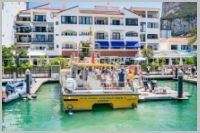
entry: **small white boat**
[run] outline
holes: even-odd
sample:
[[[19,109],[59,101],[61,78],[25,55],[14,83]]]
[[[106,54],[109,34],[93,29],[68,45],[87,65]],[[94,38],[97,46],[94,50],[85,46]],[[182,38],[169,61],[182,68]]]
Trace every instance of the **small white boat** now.
[[[21,97],[22,95],[26,94],[26,82],[24,81],[20,81],[22,82],[12,83],[7,83],[5,89],[5,93],[4,95],[6,96],[2,97],[2,101],[3,103],[7,103],[17,99]]]

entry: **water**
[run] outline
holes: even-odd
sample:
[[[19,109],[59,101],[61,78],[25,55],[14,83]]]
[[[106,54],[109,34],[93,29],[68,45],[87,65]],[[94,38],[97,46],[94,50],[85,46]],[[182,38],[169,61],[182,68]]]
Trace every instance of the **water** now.
[[[182,102],[174,101],[162,101],[154,102],[140,103],[136,110],[129,109],[125,109],[113,110],[106,106],[96,107],[93,111],[85,112],[74,113],[70,116],[66,113],[61,110],[59,90],[60,85],[56,83],[49,83],[42,86],[37,94],[37,99],[30,101],[25,101],[19,100],[3,106],[3,130],[22,131],[20,130],[37,131],[51,130],[60,131],[94,131],[98,130],[103,131],[133,131],[140,130],[144,131],[151,130],[160,130],[164,131],[175,130],[191,130],[196,131],[197,127],[197,86],[193,84],[184,83],[184,90],[189,92],[193,95],[190,99]],[[177,81],[159,81],[158,84],[162,86],[168,86],[173,88],[177,88]]]

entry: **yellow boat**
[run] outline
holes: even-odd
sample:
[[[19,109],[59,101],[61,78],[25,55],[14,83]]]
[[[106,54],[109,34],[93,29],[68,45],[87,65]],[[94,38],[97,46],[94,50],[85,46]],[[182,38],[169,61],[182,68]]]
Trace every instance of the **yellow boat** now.
[[[138,104],[139,93],[133,92],[132,90],[128,89],[117,88],[114,90],[99,89],[97,85],[99,81],[91,77],[86,83],[82,86],[82,89],[79,88],[77,84],[79,81],[75,78],[73,76],[73,68],[69,69],[62,69],[60,72],[60,83],[62,87],[61,88],[61,94],[63,106],[65,111],[71,111],[69,110],[75,111],[92,110],[95,104],[109,104],[113,109],[124,108],[135,108],[139,105]],[[92,68],[99,67],[109,68],[114,66],[113,65],[107,64],[101,64],[81,63],[76,63],[71,66],[73,66],[77,68],[94,67]]]

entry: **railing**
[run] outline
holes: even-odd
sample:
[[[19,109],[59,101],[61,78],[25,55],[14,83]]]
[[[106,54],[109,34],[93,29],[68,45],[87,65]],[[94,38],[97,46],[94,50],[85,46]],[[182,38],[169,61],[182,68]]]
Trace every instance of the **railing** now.
[[[18,33],[30,33],[31,32],[31,28],[17,28],[16,31]]]
[[[46,19],[41,20],[37,19],[32,20],[35,22],[46,22]]]
[[[17,18],[16,21],[20,21],[29,22],[32,20],[29,18]]]
[[[30,71],[33,78],[50,78],[51,76],[52,71],[54,73],[59,73],[60,67],[58,66],[53,66],[46,68],[39,66],[36,67],[32,68],[31,67]],[[16,78],[24,78],[25,76],[25,72],[26,70],[21,68],[13,69],[3,68],[3,72],[2,79],[11,79],[15,78],[13,76],[14,74],[12,73],[16,72]]]
[[[47,29],[41,30],[43,29],[38,30],[34,29],[33,32],[54,32],[54,29]]]
[[[45,39],[37,39],[33,38],[32,40],[32,44],[40,43],[43,44],[49,44],[53,43],[53,40]]]

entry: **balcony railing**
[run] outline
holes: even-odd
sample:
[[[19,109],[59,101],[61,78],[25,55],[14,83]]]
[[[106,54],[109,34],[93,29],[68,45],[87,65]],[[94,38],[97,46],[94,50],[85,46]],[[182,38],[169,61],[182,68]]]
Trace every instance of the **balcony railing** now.
[[[53,43],[53,39],[49,39],[43,38],[40,39],[36,38],[32,38],[32,44],[38,44],[36,43],[45,44],[52,44]]]
[[[32,20],[35,22],[46,22],[46,19],[41,19],[43,20],[37,19]]]
[[[31,21],[30,17],[22,17],[24,18],[20,17],[17,17],[16,21],[20,21],[29,22]]]
[[[34,29],[33,28],[33,32],[54,32],[54,29],[38,29],[40,30],[36,29],[38,30]]]
[[[31,28],[17,28],[16,31],[18,33],[30,33],[31,32]]]

